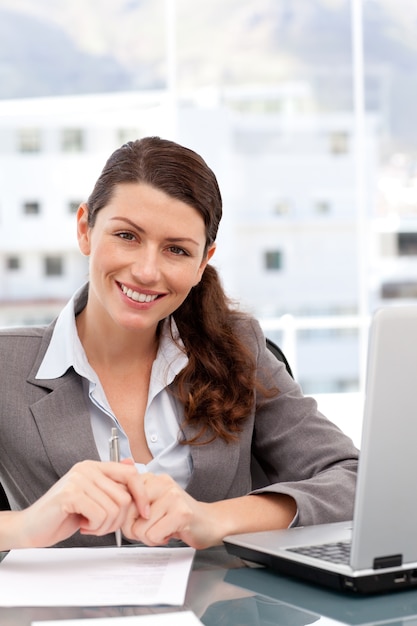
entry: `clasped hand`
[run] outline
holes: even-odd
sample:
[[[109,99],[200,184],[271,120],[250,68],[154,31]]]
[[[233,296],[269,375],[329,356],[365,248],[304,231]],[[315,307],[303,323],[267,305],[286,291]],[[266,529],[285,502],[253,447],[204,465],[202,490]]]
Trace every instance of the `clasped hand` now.
[[[168,475],[139,474],[132,460],[126,460],[120,463],[89,461],[79,462],[37,501],[25,510],[9,512],[8,521],[3,515],[4,527],[3,549],[14,547],[44,547],[53,545],[69,537],[79,530],[81,534],[101,536],[121,528],[125,538],[152,546],[163,545],[173,538],[178,539],[196,549],[203,549],[220,543],[225,535],[236,533],[287,527],[296,514],[296,503],[291,497],[284,494],[245,495],[240,497],[209,503],[197,501],[188,494]]]
[[[79,530],[81,534],[101,536],[121,528],[125,537],[152,546],[166,544],[173,536],[196,548],[202,548],[222,540],[211,530],[206,513],[207,504],[198,502],[192,498],[168,476],[157,476],[150,474],[139,475],[131,459],[120,463],[85,461],[78,463],[38,500],[25,510],[11,513],[13,517],[14,536],[10,540],[10,547],[44,547],[53,545],[69,537]]]
[[[202,549],[220,543],[226,532],[221,517],[215,515],[214,510],[216,503],[211,504],[197,501],[188,494],[168,475],[142,474],[142,481],[142,508],[130,507],[122,527],[123,532],[128,538],[140,541],[150,546],[164,545],[171,539],[178,539],[196,549]]]

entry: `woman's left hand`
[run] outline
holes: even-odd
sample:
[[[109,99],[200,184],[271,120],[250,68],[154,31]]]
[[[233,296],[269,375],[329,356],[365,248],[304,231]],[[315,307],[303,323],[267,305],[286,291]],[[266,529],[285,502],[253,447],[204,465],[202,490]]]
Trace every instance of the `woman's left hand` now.
[[[133,507],[128,514],[122,527],[124,535],[131,539],[140,541],[150,546],[163,545],[173,538],[181,540],[188,545],[196,549],[201,549],[220,544],[226,535],[235,533],[284,528],[290,524],[296,513],[297,508],[294,499],[284,494],[269,494],[251,495],[210,503],[197,501],[183,490],[169,475],[143,474],[142,478],[150,508],[149,516],[145,519],[136,514]]]
[[[136,515],[133,509],[122,527],[124,535],[131,539],[138,540],[150,546],[164,545],[172,538],[176,538],[197,549],[202,549],[221,542],[223,529],[220,521],[212,519],[210,505],[196,500],[189,495],[168,475],[143,474],[142,476],[150,504],[150,512],[148,520]]]

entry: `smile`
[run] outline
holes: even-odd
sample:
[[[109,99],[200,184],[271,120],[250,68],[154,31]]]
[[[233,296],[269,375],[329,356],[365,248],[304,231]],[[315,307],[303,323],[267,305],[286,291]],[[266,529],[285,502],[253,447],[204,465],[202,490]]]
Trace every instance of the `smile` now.
[[[142,293],[133,290],[121,284],[120,286],[123,293],[129,298],[137,302],[151,302],[157,299],[159,295],[154,295]]]

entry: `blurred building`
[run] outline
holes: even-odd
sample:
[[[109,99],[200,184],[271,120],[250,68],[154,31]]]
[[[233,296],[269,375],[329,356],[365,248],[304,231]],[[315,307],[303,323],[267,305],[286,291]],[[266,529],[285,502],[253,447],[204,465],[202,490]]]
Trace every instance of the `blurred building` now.
[[[376,305],[414,302],[417,298],[417,160],[415,156],[398,152],[391,155],[379,172],[378,179],[375,218],[372,223],[371,258],[372,281],[370,287],[372,300]]]
[[[86,200],[105,161],[112,151],[127,139],[157,132],[166,133],[166,95],[149,92],[139,94],[121,94],[102,96],[42,98],[0,101],[0,325],[42,322],[51,320],[77,287],[87,279],[88,262],[78,251],[75,214],[80,203]]]
[[[88,263],[78,250],[74,216],[80,202],[86,200],[108,155],[124,141],[151,134],[175,139],[201,153],[218,177],[224,201],[224,217],[213,263],[219,267],[227,291],[264,322],[269,335],[281,343],[285,340],[279,321],[287,316],[312,322],[296,331],[297,376],[306,392],[348,391],[358,387],[358,352],[357,329],[349,325],[325,327],[313,322],[324,318],[349,318],[358,314],[358,218],[355,207],[354,120],[350,113],[317,113],[307,84],[291,84],[275,89],[204,90],[184,96],[176,103],[166,91],[49,98],[0,102],[0,325],[45,322],[53,318],[75,289],[87,279]],[[378,172],[378,121],[370,116],[366,125],[366,194],[369,219],[374,211]],[[391,257],[410,243],[403,242],[397,249],[391,240],[381,237],[379,250],[370,245],[373,286],[380,257],[389,249]],[[392,281],[398,280],[399,272],[391,270]]]

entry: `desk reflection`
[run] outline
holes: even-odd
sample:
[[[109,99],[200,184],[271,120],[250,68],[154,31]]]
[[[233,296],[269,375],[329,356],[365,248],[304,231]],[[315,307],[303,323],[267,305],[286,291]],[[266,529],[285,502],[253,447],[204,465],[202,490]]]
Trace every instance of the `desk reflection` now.
[[[299,626],[319,621],[323,624],[337,624],[347,626],[374,626],[378,625],[395,626],[406,624],[410,626],[417,626],[417,591],[411,590],[371,596],[351,596],[344,593],[323,588],[283,576],[266,569],[243,568],[228,570],[224,579],[225,583],[235,585],[238,590],[244,588],[251,591],[254,595],[246,600],[231,600],[211,606],[202,620],[205,626],[213,626],[217,624],[235,626],[239,625],[264,626],[278,625]],[[245,610],[251,613],[251,618],[244,616],[233,620],[233,615]],[[216,610],[222,617],[215,617]],[[228,616],[228,621],[222,616]]]
[[[417,626],[417,590],[401,591],[389,594],[365,597],[355,597],[282,576],[267,569],[249,566],[238,558],[228,555],[223,547],[197,552],[190,578],[184,607],[88,607],[0,608],[0,626],[30,626],[32,621],[64,620],[80,618],[93,620],[85,623],[94,626],[93,618],[104,617],[115,617],[179,611],[186,609],[192,610],[205,626],[302,626],[310,624],[356,626]]]

